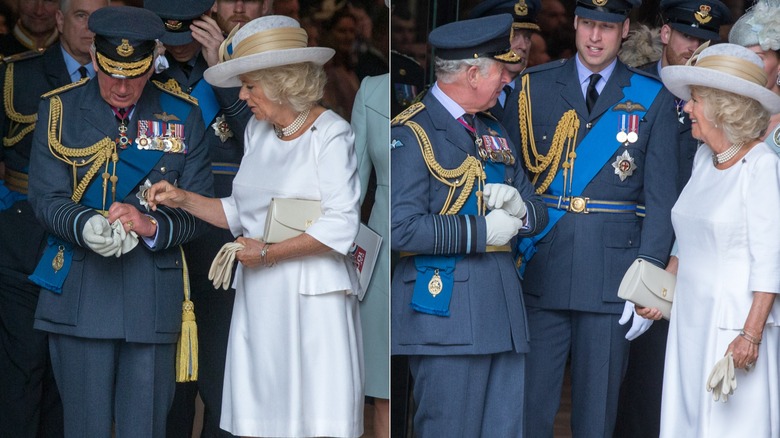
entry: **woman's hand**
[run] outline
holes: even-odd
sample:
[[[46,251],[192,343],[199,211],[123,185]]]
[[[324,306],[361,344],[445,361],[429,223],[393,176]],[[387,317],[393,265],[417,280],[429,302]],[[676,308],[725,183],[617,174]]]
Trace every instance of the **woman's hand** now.
[[[177,188],[168,182],[163,180],[156,183],[149,188],[146,197],[150,208],[154,211],[156,211],[158,205],[163,205],[175,208],[182,208],[188,197],[188,192],[185,190]]]
[[[635,312],[640,316],[646,319],[656,320],[660,320],[663,316],[661,311],[657,308],[643,307],[635,304]]]
[[[244,249],[236,252],[235,256],[237,260],[247,267],[251,268],[261,266],[264,264],[260,254],[265,242],[254,239],[243,237],[237,237],[236,242],[244,245]]]
[[[752,369],[758,358],[758,349],[759,345],[752,342],[741,334],[736,336],[734,340],[728,346],[726,354],[731,352],[733,356],[735,368],[740,368],[748,370]]]
[[[112,224],[118,219],[127,233],[134,231],[138,236],[153,237],[157,230],[157,225],[150,220],[149,217],[142,213],[132,205],[115,201],[109,208],[108,222]]]
[[[666,267],[666,271],[676,275],[678,270],[679,260],[677,256],[671,256]]]

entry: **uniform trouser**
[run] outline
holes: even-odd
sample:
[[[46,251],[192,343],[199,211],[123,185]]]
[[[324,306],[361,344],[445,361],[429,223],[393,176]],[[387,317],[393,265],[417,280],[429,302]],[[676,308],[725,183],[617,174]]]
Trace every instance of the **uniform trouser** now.
[[[123,340],[82,338],[50,333],[50,349],[53,368],[63,402],[65,438],[112,438],[112,421],[116,438],[133,438],[137,437],[160,438],[165,436],[166,418],[173,398],[175,375],[175,344],[152,344],[130,343]]]
[[[669,322],[663,319],[654,322],[648,331],[631,342],[628,366],[621,389],[616,428],[614,438],[657,438],[660,433],[661,402],[662,394],[664,365]]]
[[[439,437],[450,437],[513,438],[522,436],[525,353],[504,352],[486,355],[438,356],[409,356],[409,366],[414,382],[413,394],[417,408],[414,418],[414,433],[418,438]]]
[[[188,438],[192,436],[192,427],[195,414],[195,397],[199,393],[204,404],[204,419],[201,437],[205,438],[234,436],[219,427],[220,423],[226,352],[235,293],[235,289],[215,290],[205,275],[192,275],[191,297],[195,310],[199,344],[198,353],[199,376],[197,382],[177,383],[173,405],[168,415],[167,438]]]
[[[35,218],[30,205],[27,201],[19,201],[6,210],[0,211],[0,435],[12,437],[62,437],[62,407],[52,372],[49,358],[47,334],[34,329],[33,324],[40,288],[26,278],[35,268],[46,235]]]
[[[611,437],[614,430],[620,386],[627,362],[629,343],[625,338],[627,326],[618,325],[619,315],[560,310],[546,310],[528,306],[527,313],[531,343],[526,365],[525,419],[526,437],[553,437],[554,418],[559,408],[566,360],[571,357],[572,412],[571,426],[574,437]]]
[[[34,314],[37,303],[39,287],[2,271],[0,275],[0,435],[12,437],[62,437],[62,407],[49,360],[47,333],[33,329]]]

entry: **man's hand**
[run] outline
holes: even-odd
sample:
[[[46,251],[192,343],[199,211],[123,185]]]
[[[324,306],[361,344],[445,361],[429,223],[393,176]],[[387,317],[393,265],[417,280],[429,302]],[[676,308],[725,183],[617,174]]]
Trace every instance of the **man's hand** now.
[[[523,224],[520,219],[511,215],[502,209],[497,209],[490,212],[485,218],[486,223],[487,245],[505,245],[516,235]]]
[[[200,43],[202,47],[201,52],[209,67],[216,65],[219,61],[219,49],[221,44],[225,39],[220,28],[214,19],[206,15],[202,15],[199,20],[194,20],[190,27],[193,39]]]
[[[523,200],[516,188],[505,184],[485,184],[483,192],[483,198],[487,207],[492,210],[499,209],[503,209],[516,218],[521,219],[526,215],[527,209]]]

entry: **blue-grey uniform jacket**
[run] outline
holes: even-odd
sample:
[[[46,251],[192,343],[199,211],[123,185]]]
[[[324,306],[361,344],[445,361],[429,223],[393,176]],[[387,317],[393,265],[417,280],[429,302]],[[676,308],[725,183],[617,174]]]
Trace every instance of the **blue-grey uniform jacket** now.
[[[448,317],[417,312],[410,307],[417,272],[413,256],[402,257],[395,270],[392,281],[391,306],[392,354],[448,355],[457,354],[489,354],[507,351],[528,352],[528,336],[520,282],[512,254],[508,252],[486,252],[486,224],[484,216],[472,215],[466,218],[439,214],[448,193],[448,188],[432,176],[427,167],[415,136],[408,126],[393,126],[391,132],[393,148],[391,154],[391,249],[397,251],[431,255],[462,255],[454,270],[454,284]],[[423,128],[430,140],[437,162],[446,169],[453,169],[461,165],[468,155],[477,156],[475,143],[467,131],[441,104],[432,94],[428,93],[421,101],[426,107],[411,118]],[[517,163],[513,166],[506,166],[503,182],[516,187],[524,200],[528,210],[528,225],[519,231],[523,235],[534,235],[548,223],[545,208]],[[486,133],[485,115],[480,114],[476,123],[477,134]]]
[[[182,210],[161,207],[155,212],[148,212],[158,223],[157,241],[153,249],[142,241],[134,249],[118,258],[101,256],[87,248],[83,241],[82,230],[90,217],[99,213],[93,209],[72,201],[73,179],[71,166],[55,157],[49,148],[50,97],[41,102],[31,156],[29,199],[38,218],[48,232],[73,245],[72,263],[60,295],[46,290],[41,293],[36,314],[35,327],[46,331],[80,337],[118,339],[144,343],[174,343],[181,326],[183,291],[183,267],[179,246],[197,236],[204,229],[204,223]],[[153,183],[164,179],[185,189],[208,196],[212,195],[212,181],[207,148],[203,146],[204,128],[199,109],[193,104],[186,119],[174,123],[183,123],[187,154],[165,152],[154,165],[121,202],[132,204],[144,212],[136,195],[139,185],[147,178]],[[113,139],[118,137],[118,122],[109,106],[100,96],[98,80],[94,79],[85,84],[57,94],[62,103],[61,145],[71,148],[85,148],[106,137]],[[158,121],[165,111],[161,105],[161,91],[151,83],[147,83],[129,122],[127,136],[136,139],[139,120]],[[89,166],[80,166],[76,177],[80,182]],[[99,173],[91,184],[102,184]],[[121,160],[116,174],[122,179]],[[120,160],[123,151],[118,149]]]
[[[537,252],[527,265],[523,283],[526,303],[531,306],[548,309],[565,309],[601,313],[621,313],[625,302],[617,296],[618,286],[628,267],[638,255],[660,266],[666,265],[673,237],[670,212],[677,195],[678,156],[677,125],[673,97],[663,86],[639,121],[638,141],[622,145],[615,139],[619,129],[617,104],[633,98],[623,94],[634,75],[652,76],[627,67],[619,61],[589,115],[578,79],[575,59],[571,58],[542,65],[528,70],[535,145],[539,154],[548,154],[560,118],[567,110],[575,109],[580,122],[577,148],[596,122],[607,123],[607,133],[590,146],[614,150],[581,193],[572,193],[592,200],[640,204],[646,206],[646,217],[623,213],[579,213],[567,212],[537,244]],[[518,122],[518,95],[522,87],[518,84],[505,114],[504,121],[512,141],[521,144]],[[614,165],[625,151],[632,158],[636,168],[621,175]],[[583,170],[575,165],[574,172]]]

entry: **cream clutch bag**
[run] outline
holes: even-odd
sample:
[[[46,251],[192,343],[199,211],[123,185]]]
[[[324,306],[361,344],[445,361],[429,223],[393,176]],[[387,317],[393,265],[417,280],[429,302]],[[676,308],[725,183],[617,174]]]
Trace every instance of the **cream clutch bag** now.
[[[662,312],[664,318],[668,320],[670,315],[676,282],[676,276],[642,259],[636,259],[626,272],[619,287],[618,296],[639,306],[657,308]]]
[[[321,204],[319,200],[308,200],[289,198],[272,198],[267,215],[264,231],[264,241],[270,243],[277,243],[299,235],[305,232],[321,215]]]

